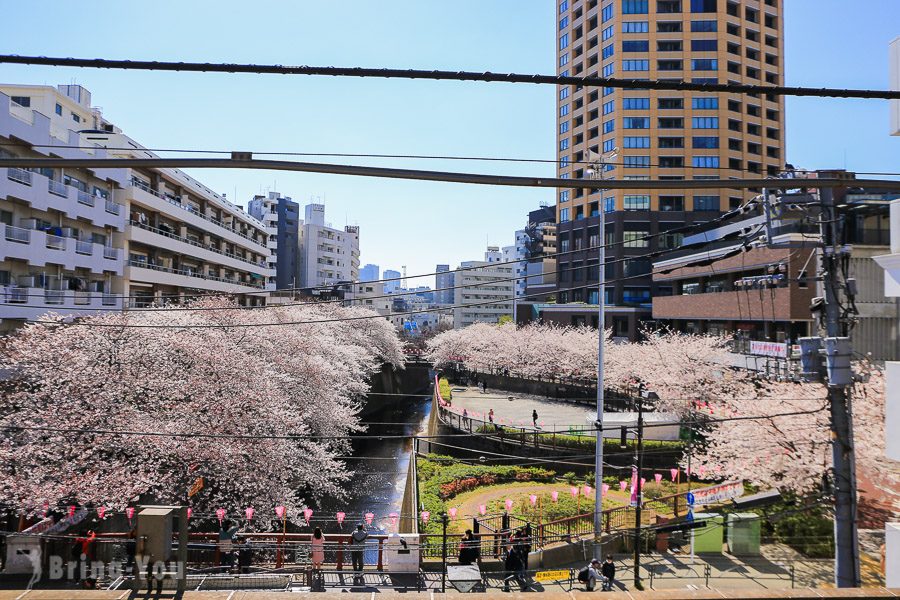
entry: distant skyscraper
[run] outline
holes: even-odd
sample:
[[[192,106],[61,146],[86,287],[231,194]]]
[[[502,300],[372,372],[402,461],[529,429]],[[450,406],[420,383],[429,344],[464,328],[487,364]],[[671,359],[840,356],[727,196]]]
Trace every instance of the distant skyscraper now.
[[[393,281],[384,281],[384,289],[385,293],[392,293],[401,287],[401,273],[398,271],[386,269],[383,273],[384,279]]]
[[[366,282],[375,281],[379,280],[380,269],[379,265],[371,264],[367,264],[360,269],[359,280],[362,282]]]
[[[435,277],[436,281],[435,302],[438,304],[452,304],[454,300],[454,292],[453,288],[455,279],[455,273],[451,272],[449,264],[438,264],[435,269],[436,275]]]

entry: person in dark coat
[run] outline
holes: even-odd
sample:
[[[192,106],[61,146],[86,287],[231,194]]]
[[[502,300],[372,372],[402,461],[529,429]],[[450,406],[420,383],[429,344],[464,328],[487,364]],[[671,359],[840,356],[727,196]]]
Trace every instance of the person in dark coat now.
[[[527,587],[527,581],[525,577],[525,568],[519,547],[511,540],[506,546],[505,550],[504,565],[504,570],[508,573],[504,580],[504,591],[510,591],[510,582],[514,580],[518,582],[523,592]]]
[[[470,565],[476,563],[480,557],[480,541],[476,538],[471,530],[466,530],[461,542],[459,550],[459,563],[462,565]]]
[[[601,568],[601,573],[604,578],[603,585],[603,591],[611,591],[615,578],[615,571],[616,571],[612,556],[607,556]]]

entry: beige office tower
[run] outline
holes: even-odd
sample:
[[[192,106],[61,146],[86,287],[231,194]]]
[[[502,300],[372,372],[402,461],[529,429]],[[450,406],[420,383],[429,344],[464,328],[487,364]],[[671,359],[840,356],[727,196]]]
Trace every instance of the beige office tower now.
[[[557,87],[558,177],[575,180],[585,178],[586,161],[603,156],[610,162],[599,173],[606,179],[649,180],[756,178],[777,175],[784,166],[784,100],[776,95],[640,90],[570,86]],[[783,85],[783,31],[782,0],[557,0],[556,12],[557,60],[559,75],[611,77],[626,79],[770,85]],[[600,245],[600,209],[606,212],[602,242],[615,244],[607,252],[607,323],[616,337],[634,338],[642,320],[649,319],[651,297],[671,293],[671,289],[650,280],[650,259],[619,260],[679,246],[683,234],[667,232],[686,224],[707,220],[746,201],[759,190],[719,189],[669,189],[592,191],[574,185],[557,191],[558,246],[561,253]],[[598,282],[598,252],[589,251],[560,255],[556,304],[581,303],[546,311],[545,319],[567,324],[595,324],[599,288],[583,287]]]

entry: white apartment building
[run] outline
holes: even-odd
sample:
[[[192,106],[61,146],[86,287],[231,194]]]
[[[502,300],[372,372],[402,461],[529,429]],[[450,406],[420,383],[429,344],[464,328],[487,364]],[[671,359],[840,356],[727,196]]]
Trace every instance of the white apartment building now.
[[[518,298],[525,295],[527,266],[528,248],[529,239],[526,230],[519,230],[515,232],[515,244],[502,247],[502,262],[510,264],[514,269],[514,275],[522,278],[515,281],[515,296]],[[511,261],[519,261],[514,263]]]
[[[345,299],[350,306],[359,306],[373,310],[379,314],[389,318],[392,311],[392,298],[384,291],[384,283],[379,281],[370,281],[366,282],[357,282],[345,286]]]
[[[479,322],[497,323],[503,315],[512,316],[515,291],[515,283],[512,279],[515,269],[515,265],[493,264],[502,262],[502,254],[497,246],[489,246],[486,252],[484,261],[466,261],[461,263],[455,277],[453,324],[455,328],[461,328]]]
[[[278,225],[279,217],[278,212],[279,194],[272,192],[265,196],[259,195],[254,197],[248,204],[248,213],[263,224],[267,238],[266,245],[269,253],[266,260],[266,266],[277,275],[278,263]],[[266,282],[266,291],[273,291],[277,289],[277,278],[274,273]]]
[[[0,176],[0,332],[9,331],[50,311],[62,314],[88,314],[122,308],[121,299],[113,294],[120,291],[124,270],[124,237],[127,209],[113,196],[129,184],[127,174],[120,170],[94,169],[29,169],[7,168]],[[46,157],[51,154],[67,158],[104,157],[104,151],[93,147],[83,147],[77,129],[97,127],[99,114],[90,110],[88,93],[78,86],[43,87],[0,85],[0,157]],[[47,148],[51,145],[70,146],[75,148]]]
[[[353,282],[359,280],[360,253],[359,248],[359,228],[355,226],[346,226],[342,229],[335,229],[325,222],[325,205],[312,203],[305,206],[305,217],[301,230],[300,240],[301,286],[309,288],[335,285],[341,282]]]
[[[33,318],[51,308],[77,313],[96,308],[144,307],[153,303],[178,302],[202,293],[219,292],[233,294],[246,305],[265,304],[264,285],[275,273],[267,264],[270,253],[264,224],[178,169],[129,168],[125,169],[47,169],[9,170],[0,190],[5,233],[3,255],[9,296],[34,300],[44,295],[44,305],[27,302],[28,311],[0,313],[5,321]],[[0,85],[0,135],[22,144],[4,147],[11,155],[35,157],[49,153],[64,157],[157,157],[103,118],[99,110],[91,106],[91,93],[79,86]],[[50,148],[45,146],[72,146],[76,148]],[[9,246],[12,237],[20,247]],[[36,288],[32,294],[21,289]]]

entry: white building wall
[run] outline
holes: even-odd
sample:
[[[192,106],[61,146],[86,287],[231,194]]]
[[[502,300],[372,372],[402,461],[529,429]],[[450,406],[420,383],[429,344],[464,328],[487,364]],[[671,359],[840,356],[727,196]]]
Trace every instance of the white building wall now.
[[[460,264],[460,269],[466,269],[455,273],[454,305],[453,322],[455,328],[462,328],[477,322],[497,323],[503,315],[512,317],[513,312],[514,284],[511,278],[514,272],[514,265],[493,265],[492,262],[499,262],[502,257],[498,249],[489,249],[485,257],[498,260],[468,261]]]
[[[343,229],[331,228],[325,221],[324,204],[310,204],[305,207],[305,217],[300,236],[301,258],[301,287],[310,287],[333,286],[340,282],[355,281],[359,280],[359,229],[354,226],[348,226]]]

